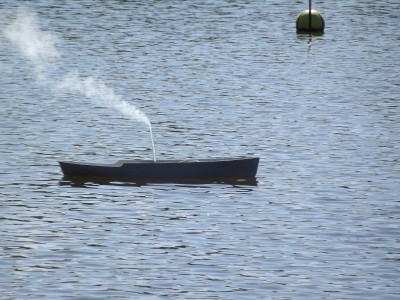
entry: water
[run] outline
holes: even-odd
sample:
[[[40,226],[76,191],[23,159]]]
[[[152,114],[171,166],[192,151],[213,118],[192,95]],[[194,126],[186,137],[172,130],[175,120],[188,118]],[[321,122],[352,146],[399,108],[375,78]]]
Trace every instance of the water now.
[[[148,129],[145,124],[133,121],[111,107],[96,104],[84,94],[57,90],[54,85],[39,78],[34,65],[25,59],[4,35],[0,35],[0,136],[1,299],[334,299],[396,299],[400,298],[399,277],[399,203],[400,155],[399,104],[400,70],[398,49],[400,6],[397,1],[313,1],[313,8],[321,12],[327,24],[323,36],[296,35],[295,24],[297,14],[306,8],[306,1],[151,1],[145,4],[126,1],[99,3],[88,1],[65,2],[43,0],[35,2],[7,1],[0,4],[1,24],[12,24],[22,2],[38,14],[40,29],[53,35],[59,56],[57,64],[50,67],[52,83],[75,71],[83,78],[91,78],[104,84],[122,99],[144,112],[151,119],[159,159],[200,158],[245,155],[261,157],[256,186],[217,184],[150,184],[139,186],[125,182],[98,183],[94,182],[76,183],[63,180],[57,160],[112,162],[121,159],[151,159],[152,152]]]

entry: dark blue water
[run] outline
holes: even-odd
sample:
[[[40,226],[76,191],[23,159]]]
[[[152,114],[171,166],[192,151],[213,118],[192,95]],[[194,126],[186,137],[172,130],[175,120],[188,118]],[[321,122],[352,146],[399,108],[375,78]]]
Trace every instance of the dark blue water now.
[[[148,1],[66,2],[42,0],[38,1],[3,1],[0,7],[2,30],[0,36],[0,273],[0,299],[398,299],[400,295],[400,164],[400,78],[399,32],[400,4],[396,1],[313,1],[313,7],[321,12],[326,22],[325,34],[317,36],[296,35],[295,24],[297,15],[307,7],[307,1]],[[144,122],[136,122],[105,103],[109,97],[126,101],[145,113],[152,123],[158,159],[199,158],[247,155],[261,157],[256,185],[204,184],[150,184],[140,186],[127,182],[73,182],[63,179],[58,160],[110,162],[122,159],[152,159],[149,131]],[[9,28],[33,14],[38,26],[33,32],[53,40],[55,49],[45,49],[46,56],[29,58],[11,41]],[[60,88],[61,83],[71,74],[94,89],[90,95],[78,87]],[[45,42],[28,33],[25,48]]]

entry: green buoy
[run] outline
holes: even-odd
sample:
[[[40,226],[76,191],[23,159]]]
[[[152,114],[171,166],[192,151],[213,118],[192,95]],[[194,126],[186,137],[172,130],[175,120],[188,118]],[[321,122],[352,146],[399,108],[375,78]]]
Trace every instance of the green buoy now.
[[[324,32],[325,22],[322,16],[317,10],[313,10],[311,7],[311,0],[309,0],[309,9],[305,10],[298,15],[296,23],[297,32],[300,33],[314,32],[315,33],[320,33]]]

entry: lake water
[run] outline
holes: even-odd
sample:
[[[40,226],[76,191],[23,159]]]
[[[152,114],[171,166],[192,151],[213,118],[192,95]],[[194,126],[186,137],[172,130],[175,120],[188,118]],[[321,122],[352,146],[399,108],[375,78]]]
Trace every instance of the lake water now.
[[[393,299],[400,299],[400,48],[400,3],[396,0],[313,1],[313,7],[321,12],[326,22],[325,34],[317,36],[295,34],[296,16],[307,7],[307,1],[49,1],[6,1],[0,4],[0,210],[0,299]],[[208,184],[148,184],[139,186],[128,182],[73,182],[63,179],[58,160],[112,162],[122,159],[152,159],[149,130],[143,122],[136,122],[111,107],[118,101],[127,101],[146,114],[152,123],[158,159],[223,157],[244,155],[261,157],[256,185]],[[26,51],[42,44],[49,45],[38,53]],[[76,78],[68,86],[63,85],[68,78]]]

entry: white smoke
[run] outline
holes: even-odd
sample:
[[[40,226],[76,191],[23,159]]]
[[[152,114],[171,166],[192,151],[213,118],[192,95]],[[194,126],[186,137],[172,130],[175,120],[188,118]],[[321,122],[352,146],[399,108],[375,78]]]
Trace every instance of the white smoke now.
[[[119,95],[115,93],[113,88],[109,87],[100,80],[90,77],[81,77],[78,71],[76,70],[69,73],[61,79],[57,87],[57,89],[64,91],[76,93],[83,95],[94,103],[105,107],[114,108],[127,117],[133,120],[142,122],[149,126],[150,126],[150,122],[147,116],[140,110],[130,104]]]
[[[113,89],[109,87],[100,80],[90,77],[81,77],[78,70],[74,70],[59,78],[52,77],[50,71],[58,68],[61,57],[56,46],[57,38],[49,32],[41,30],[36,13],[26,8],[19,9],[15,20],[2,31],[5,36],[32,66],[39,81],[48,83],[50,89],[56,88],[58,92],[70,92],[82,95],[96,104],[106,107],[112,108],[117,110],[125,116],[135,121],[142,122],[148,126],[150,131],[151,136],[154,160],[155,162],[155,150],[150,120],[143,112],[123,99],[121,96],[116,94]]]
[[[43,80],[47,79],[49,70],[55,66],[60,55],[56,47],[56,38],[51,33],[40,30],[36,13],[26,9],[21,8],[18,11],[16,20],[11,24],[5,27],[3,31],[4,34],[19,51],[32,65],[38,79]]]

